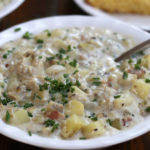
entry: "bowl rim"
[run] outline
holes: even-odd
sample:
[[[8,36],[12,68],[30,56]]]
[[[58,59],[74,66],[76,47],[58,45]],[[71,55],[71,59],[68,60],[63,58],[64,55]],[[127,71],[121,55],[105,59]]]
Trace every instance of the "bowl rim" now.
[[[12,0],[12,2],[11,2],[1,10],[0,11],[0,19],[1,19],[9,14],[19,7],[25,0]]]
[[[93,16],[106,17],[104,16],[110,17],[114,17],[112,18],[117,19],[122,21],[126,21],[131,24],[136,26],[144,30],[150,31],[148,30],[150,30],[150,26],[148,22],[146,21],[149,20],[148,15],[142,15],[142,16],[138,14],[112,14],[108,12],[106,12],[101,9],[96,8],[92,6],[85,2],[85,0],[74,0],[74,3],[80,8],[88,14],[92,15]],[[138,18],[136,19],[133,18]],[[135,16],[132,16],[133,15]],[[134,21],[131,21],[132,20]],[[140,21],[137,21],[138,20]]]
[[[134,37],[137,43],[138,43],[150,38],[150,34],[132,25],[116,20],[109,18],[103,18],[88,16],[74,15],[70,15],[72,16],[63,16],[49,17],[38,19],[37,19],[20,24],[7,29],[0,33],[0,39],[3,39],[0,41],[0,45],[4,44],[7,41],[21,37],[24,32],[28,31],[34,33],[42,32],[40,31],[46,29],[51,29],[64,27],[81,26],[89,26],[93,25],[93,26],[102,28],[106,28],[111,27],[108,29],[123,33],[124,35],[127,31],[128,32],[127,34],[131,33]],[[83,140],[66,140],[58,139],[54,137],[50,138],[42,137],[34,134],[30,137],[26,132],[19,129],[13,126],[9,125],[5,123],[0,119],[0,132],[1,134],[17,141],[36,146],[44,148],[65,149],[81,149],[102,148],[107,147],[127,141],[139,136],[149,131],[150,131],[150,116],[146,118],[145,118],[143,122],[136,125],[134,127],[116,134],[111,136],[98,137],[98,138]],[[14,29],[20,27],[21,27],[21,31],[19,32],[14,32]],[[34,25],[34,28],[30,28],[33,27]],[[135,33],[135,35],[132,34]]]

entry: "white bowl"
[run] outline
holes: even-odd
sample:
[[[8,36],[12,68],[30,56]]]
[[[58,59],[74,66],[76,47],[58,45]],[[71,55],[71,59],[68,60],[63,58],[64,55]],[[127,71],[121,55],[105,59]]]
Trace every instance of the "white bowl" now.
[[[12,0],[12,2],[11,2],[1,10],[0,11],[0,19],[1,19],[12,12],[21,5],[24,1],[25,0]]]
[[[150,15],[146,15],[134,14],[122,14],[114,13],[114,14],[107,12],[104,11],[96,8],[86,3],[85,0],[74,0],[74,1],[80,8],[86,12],[91,15],[102,17],[112,17],[120,20],[126,22],[131,23],[131,24],[141,28],[145,30],[150,30]]]
[[[0,33],[0,45],[1,45],[10,40],[13,40],[18,38],[22,36],[22,34],[28,31],[32,33],[37,33],[44,30],[45,29],[51,29],[65,27],[70,27],[75,26],[79,27],[86,26],[92,26],[104,29],[108,28],[109,29],[119,33],[132,36],[137,43],[139,43],[150,38],[149,34],[141,30],[136,27],[126,24],[122,22],[111,19],[86,16],[60,16],[56,17],[52,17],[40,19],[35,20],[15,26]],[[16,140],[21,142],[37,146],[45,148],[68,149],[83,149],[102,148],[106,147],[123,142],[127,141],[143,134],[149,131],[150,129],[150,117],[148,117],[142,122],[141,122],[132,128],[125,131],[123,131],[118,134],[111,136],[99,137],[94,139],[82,140],[65,140],[53,138],[42,137],[34,134],[30,137],[27,133],[13,126],[11,126],[5,123],[1,120],[0,121],[0,133],[8,137]],[[19,32],[14,32],[14,29],[18,27],[21,27],[22,30]]]

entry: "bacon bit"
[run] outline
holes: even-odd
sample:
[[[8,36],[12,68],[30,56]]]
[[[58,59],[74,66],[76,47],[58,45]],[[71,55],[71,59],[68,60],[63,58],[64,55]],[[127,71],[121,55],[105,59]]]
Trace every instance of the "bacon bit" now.
[[[122,119],[123,125],[124,126],[126,126],[126,123],[130,122],[131,120],[132,122],[132,118],[131,117],[127,117]]]
[[[20,87],[19,86],[16,88],[16,92],[19,92],[20,91]]]
[[[50,65],[52,65],[56,64],[56,60],[52,60],[48,61]]]
[[[130,69],[129,68],[128,73],[135,74],[136,74],[138,78],[144,77],[143,76],[145,73],[145,71],[141,69],[141,70]]]
[[[111,87],[112,87],[112,83],[110,82],[108,82],[108,86]]]
[[[6,68],[9,67],[9,64],[6,64],[5,66]]]
[[[57,111],[52,111],[47,117],[53,120],[57,120],[59,117],[59,112]]]

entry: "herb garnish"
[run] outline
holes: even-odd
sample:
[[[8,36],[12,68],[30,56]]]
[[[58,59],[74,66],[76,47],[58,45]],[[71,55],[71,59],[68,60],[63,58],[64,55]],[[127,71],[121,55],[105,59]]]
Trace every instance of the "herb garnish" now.
[[[81,137],[78,139],[83,140],[87,139],[85,138],[87,137]]]
[[[15,32],[19,32],[21,30],[20,26],[19,28],[15,28],[14,31]]]
[[[34,117],[33,116],[31,112],[28,112],[28,116],[30,117]]]
[[[50,31],[49,30],[45,30],[45,32],[46,32],[48,37],[52,36],[51,35]]]
[[[29,40],[32,38],[32,36],[31,38],[32,34],[28,32],[25,32],[25,33],[22,38]]]
[[[123,78],[125,81],[128,77],[128,73],[124,71],[123,74]]]
[[[59,124],[54,121],[56,120],[51,120],[49,119],[44,122],[46,128],[47,127],[52,127],[51,132],[53,133],[57,128],[58,130]]]
[[[101,82],[99,77],[94,77],[93,80],[92,84],[96,86],[100,86],[102,82]]]
[[[14,52],[15,48],[12,48],[12,50],[8,50],[7,53],[3,54],[3,58],[6,59],[7,59],[10,54]]]
[[[36,42],[39,44],[43,44],[44,42],[44,40],[38,39]]]
[[[145,79],[145,83],[150,83],[150,79]]]
[[[146,112],[150,112],[150,106],[145,109]]]
[[[111,127],[112,125],[112,121],[109,119],[107,119],[106,121]]]
[[[93,113],[89,116],[87,117],[89,118],[93,121],[97,121],[98,119],[95,113]]]
[[[32,136],[32,135],[31,131],[28,131],[28,135],[31,136]]]
[[[122,97],[120,96],[122,95],[117,95],[113,97],[116,99]]]
[[[9,111],[6,112],[5,121],[8,122],[10,121],[10,115]]]
[[[70,65],[75,68],[76,66],[77,68],[77,60],[74,59],[74,60],[69,63],[69,65]]]
[[[1,98],[0,96],[0,101],[3,105],[7,105],[8,103],[12,101],[4,91],[3,96],[5,98]]]
[[[135,63],[135,68],[136,70],[140,70],[141,68],[140,63],[141,65],[141,59],[138,59],[136,65]]]
[[[24,105],[24,109],[26,109],[33,106],[33,104],[31,103],[27,103]]]

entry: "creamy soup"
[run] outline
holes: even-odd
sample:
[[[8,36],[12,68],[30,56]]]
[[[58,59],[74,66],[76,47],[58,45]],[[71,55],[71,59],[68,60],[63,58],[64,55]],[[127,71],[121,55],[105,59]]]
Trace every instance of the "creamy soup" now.
[[[49,137],[67,139],[85,139],[115,134],[132,127],[143,120],[150,112],[150,55],[146,55],[142,52],[136,54],[129,59],[125,60],[120,63],[116,63],[113,59],[121,54],[135,45],[133,38],[108,30],[99,29],[92,27],[85,27],[79,28],[75,27],[73,28],[66,28],[51,30],[46,30],[37,35],[28,32],[24,33],[20,39],[8,42],[0,48],[0,116],[5,122],[26,131],[29,135],[36,134]],[[14,33],[19,32],[22,28],[17,28]]]

